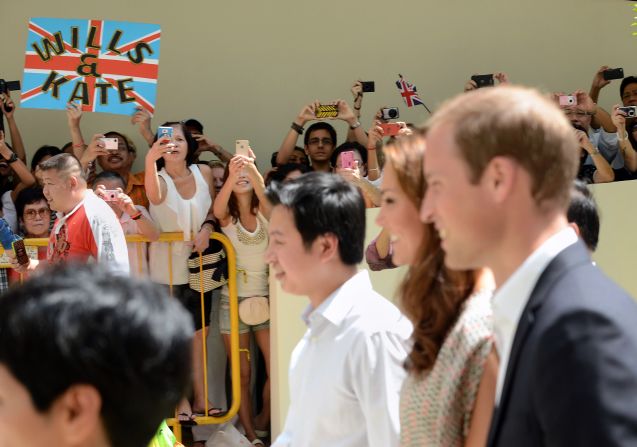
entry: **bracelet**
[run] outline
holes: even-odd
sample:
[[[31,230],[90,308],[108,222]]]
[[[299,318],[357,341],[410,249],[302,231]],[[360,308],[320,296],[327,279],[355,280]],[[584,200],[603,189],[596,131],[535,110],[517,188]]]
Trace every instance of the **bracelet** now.
[[[291,127],[294,130],[300,135],[302,135],[304,131],[304,128],[300,125],[295,122],[292,122]]]
[[[627,140],[628,138],[628,133],[626,132],[624,132],[623,136],[621,136],[619,130],[617,133],[618,140],[623,141]]]
[[[80,143],[78,144],[73,144],[72,147],[77,148],[83,148],[85,145],[85,143]]]
[[[11,164],[17,161],[18,159],[18,157],[15,152],[12,152],[10,157],[8,158],[10,159],[5,159],[8,164]]]
[[[370,148],[368,146],[367,150],[368,152],[371,151],[376,151],[376,147]]]
[[[142,217],[142,213],[140,210],[138,213],[132,216],[130,216],[132,220],[136,220],[135,221],[141,218]]]
[[[214,220],[212,220],[208,219],[210,220],[206,220],[202,223],[201,230],[206,224],[211,225],[213,233],[216,229],[216,224]]]
[[[361,126],[361,125],[360,121],[356,121],[354,124],[350,125],[350,129],[354,130],[355,129]]]
[[[354,108],[353,106],[354,110],[360,111],[361,109],[361,107],[358,107],[354,106]]]

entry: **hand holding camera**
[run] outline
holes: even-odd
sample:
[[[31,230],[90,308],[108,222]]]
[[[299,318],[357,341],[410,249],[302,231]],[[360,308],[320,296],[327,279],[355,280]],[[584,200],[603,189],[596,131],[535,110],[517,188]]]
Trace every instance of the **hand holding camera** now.
[[[577,105],[583,110],[591,114],[595,114],[597,107],[595,103],[589,95],[589,94],[582,90],[576,90],[573,94],[577,101]]]
[[[299,113],[295,121],[298,125],[303,126],[309,121],[317,119],[315,111],[320,104],[319,100],[316,100],[304,106]]]
[[[611,115],[611,119],[614,125],[617,127],[618,131],[621,135],[625,134],[626,130],[626,119],[633,119],[637,117],[637,106],[628,106],[624,107],[616,104],[613,108]]]
[[[106,143],[104,142],[105,136],[102,134],[95,134],[92,138],[86,149],[82,155],[83,161],[93,162],[98,156],[105,155],[109,155],[110,151],[105,148]]]
[[[352,109],[346,101],[339,99],[336,103],[337,110],[337,114],[336,118],[342,120],[346,122],[351,126],[357,122],[357,118],[354,113]]]
[[[10,120],[13,118],[15,111],[15,105],[9,94],[2,93],[0,96],[0,108],[8,120]]]

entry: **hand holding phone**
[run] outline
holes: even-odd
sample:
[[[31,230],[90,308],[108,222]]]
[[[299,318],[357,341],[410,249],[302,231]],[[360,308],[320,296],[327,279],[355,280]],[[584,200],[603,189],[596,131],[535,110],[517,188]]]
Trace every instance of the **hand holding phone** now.
[[[235,154],[250,157],[249,149],[250,150],[249,140],[236,140],[235,145]]]
[[[337,105],[333,104],[319,104],[316,108],[315,112],[315,116],[317,119],[330,118],[336,118],[338,115],[338,109]]]
[[[604,71],[603,72],[603,76],[604,80],[608,80],[623,79],[624,77],[624,73],[623,68],[616,68],[614,69],[608,69]]]
[[[494,75],[492,74],[487,74],[483,75],[473,75],[470,79],[476,83],[476,88],[480,88],[494,86]]]
[[[340,168],[353,169],[355,169],[355,163],[354,152],[352,151],[345,151],[340,154]]]
[[[361,81],[362,91],[363,93],[370,92],[375,92],[375,82],[373,81]]]

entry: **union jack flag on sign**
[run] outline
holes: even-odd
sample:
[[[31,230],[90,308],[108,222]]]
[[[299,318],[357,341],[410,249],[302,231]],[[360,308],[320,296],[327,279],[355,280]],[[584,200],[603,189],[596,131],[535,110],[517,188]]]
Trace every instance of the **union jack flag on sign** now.
[[[416,87],[412,84],[406,81],[400,73],[399,75],[399,79],[395,82],[408,108],[418,105],[422,105],[431,113],[425,104],[418,95]]]
[[[34,18],[29,21],[21,99],[21,107],[65,110],[67,102],[80,102],[84,111],[131,115],[139,105],[153,114],[155,109],[161,30],[159,25],[152,24],[99,20]]]

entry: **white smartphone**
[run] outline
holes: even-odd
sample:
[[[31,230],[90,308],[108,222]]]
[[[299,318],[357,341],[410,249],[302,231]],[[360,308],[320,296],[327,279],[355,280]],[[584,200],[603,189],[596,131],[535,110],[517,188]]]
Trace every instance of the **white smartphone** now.
[[[235,154],[249,157],[249,140],[236,140],[235,150]]]

